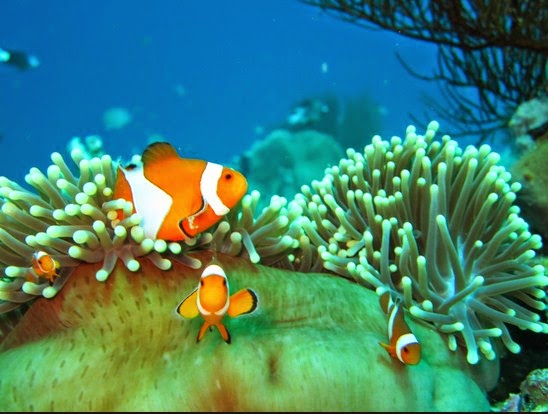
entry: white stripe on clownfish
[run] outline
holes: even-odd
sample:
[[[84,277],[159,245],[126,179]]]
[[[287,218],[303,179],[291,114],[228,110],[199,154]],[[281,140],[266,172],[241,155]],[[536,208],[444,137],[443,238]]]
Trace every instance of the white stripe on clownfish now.
[[[143,218],[142,225],[146,237],[155,239],[160,228],[173,203],[173,198],[162,189],[146,179],[142,165],[129,169],[120,168],[129,184],[132,192],[134,208]],[[150,200],[154,200],[153,204]]]
[[[217,184],[222,174],[223,169],[222,165],[210,162],[207,162],[206,166],[200,181],[200,189],[203,197],[207,204],[211,206],[216,215],[221,216],[226,214],[231,210],[222,202],[217,193]]]

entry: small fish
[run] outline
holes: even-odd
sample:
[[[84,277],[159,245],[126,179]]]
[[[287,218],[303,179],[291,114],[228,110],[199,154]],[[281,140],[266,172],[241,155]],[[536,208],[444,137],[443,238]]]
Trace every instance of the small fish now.
[[[0,63],[3,63],[17,67],[20,70],[25,70],[38,67],[40,63],[37,57],[35,56],[21,51],[4,49],[0,48]]]
[[[417,364],[420,360],[421,354],[421,346],[414,334],[411,331],[404,319],[404,312],[399,299],[395,303],[388,291],[382,294],[380,298],[380,303],[383,310],[389,316],[388,327],[389,344],[378,342],[392,357],[397,359],[406,364],[413,365]]]
[[[142,166],[131,165],[126,168],[119,167],[113,195],[114,199],[122,198],[133,203],[135,211],[143,217],[142,223],[146,237],[177,241],[192,238],[215,224],[239,202],[247,190],[247,181],[242,174],[228,167],[202,160],[181,158],[173,147],[165,142],[156,142],[146,148],[142,156]]]
[[[52,284],[55,277],[59,277],[57,270],[61,267],[58,261],[54,259],[47,253],[43,251],[38,251],[33,254],[32,263],[32,269],[36,275],[43,278],[47,278]]]
[[[235,317],[252,312],[256,309],[258,301],[257,297],[253,290],[249,289],[242,289],[230,296],[229,292],[228,279],[223,269],[219,265],[213,264],[209,264],[205,269],[202,274],[197,288],[190,293],[177,307],[177,312],[182,316],[189,319],[194,318],[200,314],[204,320],[204,322],[197,336],[197,343],[201,340],[209,327],[216,326],[225,342],[230,343],[231,339],[229,332],[222,322],[226,313],[231,317]]]

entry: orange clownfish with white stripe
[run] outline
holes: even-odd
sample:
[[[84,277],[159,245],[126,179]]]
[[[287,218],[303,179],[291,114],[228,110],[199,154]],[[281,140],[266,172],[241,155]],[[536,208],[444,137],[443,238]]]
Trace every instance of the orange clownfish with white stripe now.
[[[180,157],[175,149],[169,143],[157,142],[147,146],[141,157],[142,166],[131,165],[125,168],[119,167],[113,195],[114,199],[122,198],[133,203],[134,211],[143,217],[142,225],[145,231],[145,237],[177,241],[194,237],[215,224],[239,202],[247,190],[247,181],[242,174],[230,168],[214,163],[196,159],[185,159]],[[121,211],[118,218],[122,218]]]
[[[52,284],[54,279],[60,275],[56,271],[61,267],[58,261],[54,259],[47,253],[43,251],[38,251],[33,254],[32,261],[31,269],[34,274],[38,276],[44,278],[48,279]],[[34,280],[34,276],[31,278],[27,277],[27,280]]]
[[[211,264],[204,269],[197,288],[190,293],[177,307],[177,312],[185,318],[194,318],[200,314],[204,320],[197,337],[197,343],[201,340],[209,327],[216,326],[225,342],[230,344],[231,340],[230,334],[222,322],[223,319],[226,314],[231,317],[235,317],[252,312],[256,309],[258,301],[255,293],[250,289],[242,289],[232,295],[229,294],[229,288],[227,276],[222,268],[219,265]]]
[[[403,363],[410,365],[415,365],[420,361],[421,355],[421,346],[414,334],[411,331],[404,319],[404,311],[399,300],[393,301],[390,292],[386,291],[380,297],[380,303],[383,310],[389,317],[388,324],[388,328],[389,344],[378,342],[382,347],[386,349],[389,354]]]

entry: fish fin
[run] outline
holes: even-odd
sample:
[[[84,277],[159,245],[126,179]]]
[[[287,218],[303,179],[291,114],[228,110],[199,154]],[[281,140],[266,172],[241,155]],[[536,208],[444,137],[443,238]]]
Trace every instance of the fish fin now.
[[[224,341],[229,344],[231,343],[231,337],[226,327],[221,323],[219,323],[216,325]]]
[[[210,323],[206,321],[202,324],[202,325],[197,336],[196,342],[198,343],[203,337],[207,331],[208,327],[210,327]]]
[[[257,297],[254,291],[250,289],[243,289],[231,295],[229,307],[227,312],[230,317],[236,317],[240,315],[253,312],[256,309],[258,301]]]
[[[393,358],[397,358],[394,347],[391,345],[380,342],[378,342],[380,346],[382,346]]]
[[[385,291],[380,297],[379,299],[381,307],[385,314],[388,314],[393,303],[391,299],[391,296],[389,291]]]
[[[191,319],[199,315],[199,310],[197,304],[198,287],[196,288],[177,306],[177,312],[182,316],[186,318]]]
[[[152,164],[158,162],[162,161],[168,158],[175,157],[180,158],[177,152],[174,147],[170,144],[166,142],[156,142],[151,144],[144,150],[141,158],[143,166]]]
[[[192,238],[198,234],[206,230],[218,222],[222,218],[214,213],[213,209],[206,204],[204,204],[200,210],[196,213],[186,218],[181,220],[179,224],[181,230],[187,237]]]
[[[187,238],[191,238],[197,235],[200,231],[198,224],[195,223],[195,219],[206,210],[207,206],[202,196],[201,199],[201,205],[199,209],[194,213],[193,213],[187,217],[183,218],[179,221],[179,228]]]

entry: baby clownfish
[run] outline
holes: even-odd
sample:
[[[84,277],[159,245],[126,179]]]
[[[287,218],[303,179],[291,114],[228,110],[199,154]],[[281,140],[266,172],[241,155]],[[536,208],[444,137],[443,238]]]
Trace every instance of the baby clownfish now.
[[[393,302],[390,292],[386,291],[380,297],[380,303],[383,310],[389,316],[388,327],[389,344],[378,342],[393,357],[408,365],[415,365],[420,361],[421,353],[421,346],[414,334],[411,331],[404,319],[404,311],[399,301]]]
[[[178,241],[194,237],[215,224],[239,202],[247,190],[247,180],[242,174],[228,167],[202,160],[181,158],[173,147],[167,142],[157,142],[148,146],[142,154],[142,166],[131,165],[126,168],[119,167],[113,195],[114,199],[122,198],[133,203],[134,211],[143,217],[142,224],[147,238]],[[117,215],[122,220],[122,212]]]
[[[59,276],[57,272],[60,266],[59,262],[54,259],[47,253],[43,251],[38,251],[33,254],[32,263],[32,269],[36,275],[40,277],[47,278],[52,284],[55,277]]]
[[[222,268],[215,264],[209,264],[202,273],[198,287],[189,294],[177,307],[177,312],[185,318],[195,318],[199,314],[203,317],[204,322],[199,331],[197,338],[197,343],[202,339],[208,327],[216,326],[225,342],[230,343],[231,339],[229,332],[222,322],[226,313],[231,317],[236,317],[244,314],[253,312],[256,308],[258,302],[256,294],[250,289],[242,289],[230,296],[227,276]]]

